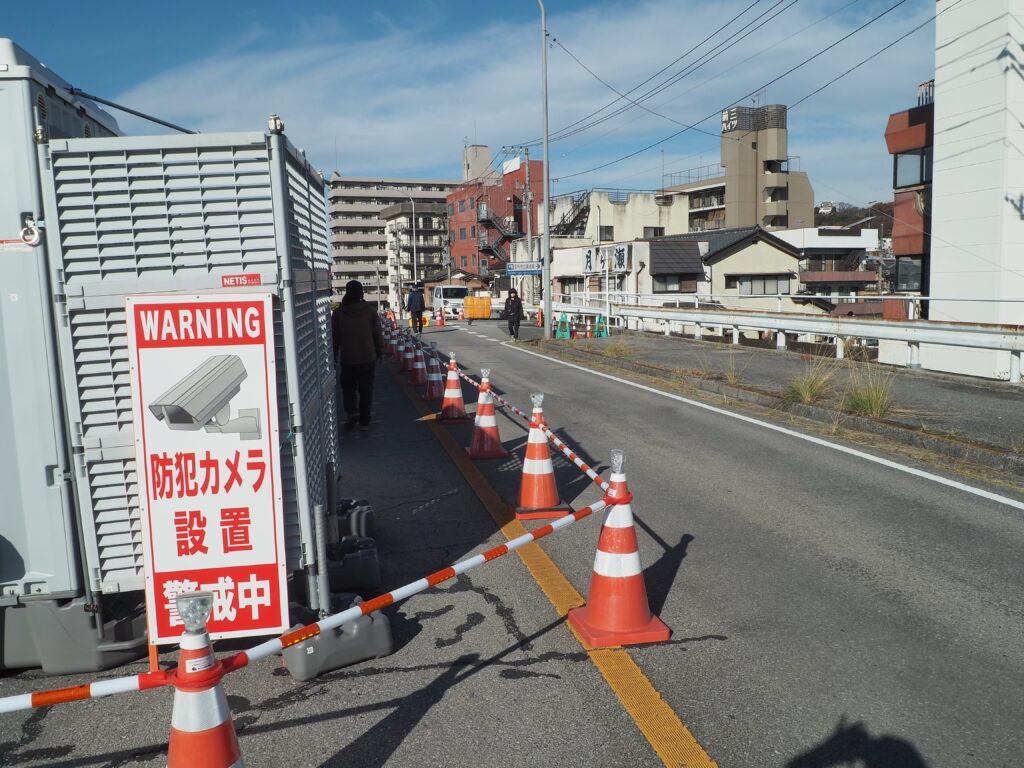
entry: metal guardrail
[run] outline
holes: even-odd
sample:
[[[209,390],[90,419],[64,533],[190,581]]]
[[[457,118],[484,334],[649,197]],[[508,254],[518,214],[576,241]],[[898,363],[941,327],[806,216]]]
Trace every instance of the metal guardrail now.
[[[853,337],[868,339],[897,341],[908,343],[906,367],[919,368],[920,343],[1010,352],[1009,383],[1021,383],[1021,360],[1024,353],[1024,326],[1015,326],[942,322],[923,320],[894,320],[828,316],[764,310],[757,311],[717,308],[649,306],[616,302],[613,294],[610,316],[627,319],[647,320],[664,323],[665,333],[670,333],[673,326],[695,326],[699,337],[706,326],[732,330],[734,344],[739,344],[739,333],[746,330],[773,331],[777,333],[777,348],[784,349],[786,334],[806,334],[835,338],[837,358],[844,357],[846,340]],[[553,311],[580,314],[605,313],[608,306],[603,294],[598,299],[592,294],[563,297],[568,299],[553,304]],[[712,296],[687,296],[686,301],[710,303]],[[908,297],[888,297],[891,300],[908,300]],[[887,297],[870,297],[874,301]]]

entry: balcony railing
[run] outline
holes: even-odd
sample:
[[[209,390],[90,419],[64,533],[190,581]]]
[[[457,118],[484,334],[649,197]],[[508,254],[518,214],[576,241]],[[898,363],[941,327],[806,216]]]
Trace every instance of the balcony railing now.
[[[854,271],[799,271],[799,279],[801,283],[810,284],[852,283],[861,284],[877,283],[878,277],[877,272],[865,270],[858,270]]]

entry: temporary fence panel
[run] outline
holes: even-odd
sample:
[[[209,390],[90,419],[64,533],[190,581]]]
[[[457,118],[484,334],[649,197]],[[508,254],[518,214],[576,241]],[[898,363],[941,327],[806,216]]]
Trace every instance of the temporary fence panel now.
[[[10,40],[0,38],[0,258],[4,285],[0,297],[0,430],[5,438],[0,454],[0,488],[4,492],[0,510],[0,668],[38,665],[39,652],[27,638],[45,603],[64,615],[70,599],[82,593],[83,582],[75,515],[74,490],[67,476],[69,463],[51,307],[53,297],[38,229],[44,217],[40,205],[40,184],[34,137],[36,131],[49,136],[113,136],[119,131],[115,119],[91,102],[71,94],[67,83]],[[122,479],[116,469],[100,463],[95,468],[97,494],[105,494]],[[61,630],[48,623],[45,634],[56,637]],[[79,612],[88,631],[91,617]]]
[[[337,428],[331,380],[330,282],[323,180],[281,134],[235,133],[52,141],[40,148],[50,270],[58,305],[57,333],[87,569],[96,589],[109,593],[143,588],[141,532],[138,502],[140,476],[135,468],[124,300],[129,295],[266,291],[273,294],[287,560],[290,571],[305,565],[304,553],[313,553],[311,506],[328,501],[327,467],[337,463]]]

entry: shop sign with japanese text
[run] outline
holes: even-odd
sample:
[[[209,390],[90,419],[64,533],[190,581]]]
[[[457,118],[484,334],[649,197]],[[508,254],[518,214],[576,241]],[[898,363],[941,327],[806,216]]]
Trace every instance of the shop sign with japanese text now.
[[[631,243],[620,243],[611,245],[596,247],[586,247],[581,250],[581,273],[588,274],[610,272],[628,272],[631,268]]]
[[[174,605],[177,593],[208,589],[215,596],[208,628],[214,639],[276,633],[288,628],[288,613],[271,294],[127,296],[126,306],[140,509],[143,529],[149,635],[151,643],[176,642],[184,627]]]

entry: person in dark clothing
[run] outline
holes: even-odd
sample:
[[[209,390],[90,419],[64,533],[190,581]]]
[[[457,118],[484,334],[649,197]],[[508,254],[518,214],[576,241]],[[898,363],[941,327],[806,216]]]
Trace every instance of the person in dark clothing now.
[[[360,430],[367,430],[370,425],[376,361],[381,360],[383,352],[383,339],[377,314],[373,306],[364,300],[362,284],[355,279],[346,283],[346,291],[341,303],[332,313],[332,323],[334,355],[339,367],[339,376],[346,419],[344,429],[350,432],[358,423]]]
[[[508,326],[509,333],[513,340],[518,340],[519,327],[524,315],[523,304],[515,289],[511,289],[505,303],[504,309],[504,313]]]
[[[407,309],[411,314],[413,326],[417,334],[422,334],[423,320],[423,313],[425,309],[425,303],[422,284],[418,282],[408,296]]]

